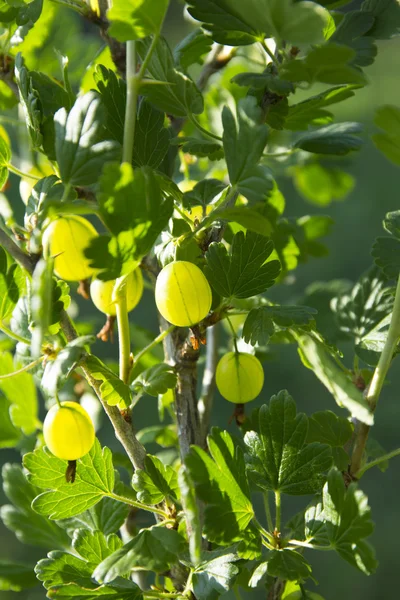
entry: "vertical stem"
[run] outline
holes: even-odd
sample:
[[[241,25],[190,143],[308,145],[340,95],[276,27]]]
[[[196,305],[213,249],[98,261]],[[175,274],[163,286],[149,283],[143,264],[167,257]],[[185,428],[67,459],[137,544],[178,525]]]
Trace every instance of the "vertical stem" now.
[[[206,440],[209,428],[211,414],[215,387],[215,375],[218,356],[217,348],[218,346],[218,334],[217,329],[218,325],[217,324],[207,329],[206,361],[202,384],[201,395],[198,404],[199,418],[200,416],[201,432],[202,446],[206,447]]]
[[[281,532],[281,494],[279,491],[275,491],[275,495],[276,513],[275,528],[277,532]]]
[[[268,528],[270,532],[273,532],[274,526],[273,528],[273,523],[271,513],[269,501],[269,493],[270,492],[266,491],[263,494],[263,498],[265,510],[266,515],[267,519]]]
[[[126,110],[124,128],[123,155],[123,162],[132,163],[134,137],[135,131],[137,107],[138,93],[138,79],[136,75],[136,41],[127,41],[127,48],[126,75],[127,89]]]
[[[129,321],[127,308],[126,287],[126,276],[117,279],[113,292],[113,299],[116,305],[116,312],[118,327],[119,353],[119,373],[120,379],[128,385],[131,366],[130,351],[130,338]],[[120,409],[126,409],[127,407],[124,402],[119,404]]]
[[[375,410],[385,379],[391,364],[396,346],[400,337],[400,276],[397,285],[392,316],[386,341],[377,366],[375,370],[366,395],[366,399],[373,412]],[[359,423],[357,430],[355,442],[353,450],[350,472],[355,478],[361,469],[363,456],[369,433],[370,427],[363,423]]]

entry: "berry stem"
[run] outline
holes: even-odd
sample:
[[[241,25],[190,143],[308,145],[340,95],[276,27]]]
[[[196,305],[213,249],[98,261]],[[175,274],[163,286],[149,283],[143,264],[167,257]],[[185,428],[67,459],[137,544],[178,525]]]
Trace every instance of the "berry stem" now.
[[[235,330],[229,317],[230,316],[226,316],[226,319],[232,332],[233,341],[234,347],[236,354],[240,354],[239,353],[237,345],[237,335]]]
[[[19,369],[10,373],[2,375],[0,375],[0,380],[2,380],[15,376],[19,374],[30,370],[42,362],[45,357],[41,355],[41,357]]]

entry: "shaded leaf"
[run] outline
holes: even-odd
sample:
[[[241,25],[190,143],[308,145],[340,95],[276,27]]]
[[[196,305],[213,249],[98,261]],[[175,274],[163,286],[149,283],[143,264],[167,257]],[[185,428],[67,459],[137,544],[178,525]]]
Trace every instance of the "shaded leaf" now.
[[[176,471],[170,465],[165,465],[155,456],[147,455],[145,459],[144,470],[138,468],[135,472],[132,481],[132,486],[137,493],[138,500],[146,504],[153,505],[159,504],[167,498],[174,501],[177,498],[179,489]]]
[[[309,152],[320,154],[325,154],[344,155],[352,151],[358,150],[363,143],[361,139],[353,134],[362,132],[362,126],[357,123],[341,123],[327,126],[306,134],[298,140],[294,145],[295,148],[300,148]]]

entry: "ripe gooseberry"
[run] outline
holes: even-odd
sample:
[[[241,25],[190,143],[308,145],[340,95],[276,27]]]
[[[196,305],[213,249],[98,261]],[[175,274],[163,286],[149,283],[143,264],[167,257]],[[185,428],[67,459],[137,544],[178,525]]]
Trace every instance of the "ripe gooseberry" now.
[[[165,266],[159,274],[156,282],[155,295],[156,304],[159,311],[164,318],[172,324],[180,327],[191,326],[200,322],[208,313],[211,307],[212,299],[212,294],[210,286],[204,274],[195,264],[185,261],[175,261]]]
[[[98,310],[109,316],[116,316],[116,306],[112,299],[113,290],[115,285],[115,280],[105,281],[95,279],[91,282],[90,291],[91,299]],[[140,268],[138,268],[131,273],[130,273],[126,279],[126,289],[127,307],[128,313],[136,307],[140,300],[143,292],[143,277]]]
[[[231,352],[224,355],[220,360],[217,366],[216,373],[216,381],[217,387],[221,395],[227,400],[233,403],[242,404],[249,402],[257,397],[260,393],[262,389],[264,381],[264,372],[260,361],[253,355],[241,352]]]
[[[92,276],[96,271],[89,266],[89,260],[84,256],[84,251],[89,245],[92,239],[98,236],[98,234],[93,226],[88,220],[76,215],[68,215],[55,220],[50,223],[45,230],[43,236],[44,257],[54,256],[54,271],[57,276],[67,281],[79,281],[84,280]]]
[[[77,403],[72,401],[65,401],[60,404],[56,404],[48,411],[43,424],[43,429],[44,441],[52,453],[57,457],[63,460],[74,461],[81,458],[89,452],[93,445],[95,438],[95,432],[93,424],[86,410]]]

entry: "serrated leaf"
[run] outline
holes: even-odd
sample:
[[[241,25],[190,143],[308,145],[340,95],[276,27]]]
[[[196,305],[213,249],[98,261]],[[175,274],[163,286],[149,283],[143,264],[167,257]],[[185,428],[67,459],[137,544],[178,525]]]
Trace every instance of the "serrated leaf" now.
[[[400,240],[388,237],[377,237],[373,246],[371,253],[374,258],[375,264],[382,269],[387,278],[394,279],[398,276],[400,269]]]
[[[54,361],[48,361],[45,367],[41,383],[43,389],[50,397],[55,398],[58,390],[65,382],[71,371],[75,368],[76,364],[86,351],[85,346],[95,342],[94,336],[80,336],[65,346],[57,355]]]
[[[212,214],[215,215],[215,219],[219,219],[237,223],[246,229],[264,236],[269,236],[272,232],[272,226],[269,220],[260,213],[256,209],[252,209],[246,206],[235,206],[235,207],[218,210]]]
[[[275,331],[274,324],[281,328],[285,329],[289,327],[302,327],[311,325],[315,318],[317,311],[313,308],[305,306],[277,306],[264,306],[251,310],[248,315],[244,324],[242,336],[245,341],[254,345],[258,344],[262,346],[266,344]]]
[[[272,490],[294,495],[310,494],[319,491],[323,485],[326,478],[325,473],[332,465],[332,456],[329,446],[317,443],[305,444],[309,425],[307,418],[303,413],[296,414],[296,404],[286,390],[271,398],[269,405],[263,405],[258,414],[258,432],[252,431],[246,433],[245,438],[246,449],[250,457],[249,471],[254,482],[263,490]]]
[[[353,417],[369,425],[373,425],[373,415],[362,393],[347,376],[340,367],[336,365],[322,344],[318,341],[307,335],[297,336],[301,358],[304,357],[303,364],[314,371],[315,374],[325,386],[332,395],[339,406],[347,409]]]
[[[362,10],[369,12],[375,17],[373,26],[371,28],[368,32],[369,35],[377,39],[387,39],[400,33],[400,5],[399,0],[365,0],[362,6]]]
[[[123,143],[125,113],[126,97],[126,83],[123,79],[118,77],[112,70],[107,68],[101,64],[97,64],[93,76],[106,111],[105,127],[109,133],[110,139],[113,139],[121,144]]]
[[[177,378],[174,367],[165,363],[161,363],[155,365],[144,371],[136,378],[132,385],[135,392],[141,394],[146,394],[157,397],[160,394],[166,393],[168,389],[174,388],[176,384]]]
[[[362,126],[357,123],[352,123],[343,123],[330,125],[306,134],[294,143],[294,147],[314,153],[321,154],[345,155],[352,151],[358,150],[363,143],[361,139],[353,134],[362,132]]]
[[[104,164],[109,161],[116,160],[120,157],[121,149],[118,143],[104,138],[104,126],[105,122],[104,109],[98,94],[92,91],[78,98],[69,113],[63,108],[56,112],[54,117],[56,142],[55,147],[56,157],[62,181],[73,186],[86,186],[95,183]]]
[[[373,63],[377,53],[377,48],[372,39],[368,33],[374,24],[375,20],[374,15],[369,12],[355,10],[346,13],[330,39],[330,41],[348,46],[355,50],[356,54],[351,63],[360,67],[364,67]]]
[[[353,483],[346,490],[342,475],[337,469],[333,468],[329,473],[328,480],[323,489],[323,507],[326,530],[330,544],[342,558],[368,575],[375,570],[377,565],[370,547],[363,539],[372,534],[374,528],[366,496],[362,491],[357,489],[357,485]]]
[[[257,89],[266,89],[278,95],[288,95],[294,92],[294,88],[293,84],[285,80],[282,80],[271,72],[267,71],[262,73],[244,72],[234,76],[231,81],[240,86],[251,87]]]
[[[91,374],[93,378],[102,382],[99,390],[103,401],[111,406],[115,406],[122,402],[124,402],[128,407],[131,403],[131,392],[129,386],[124,383],[116,374],[107,367],[94,355],[89,355],[86,359],[86,364],[90,369]]]
[[[7,271],[6,269],[0,273],[0,321],[7,322],[10,318],[15,307],[20,297],[24,296],[26,289],[26,274],[20,265],[13,263]],[[3,247],[0,252],[4,253]]]
[[[141,530],[138,535],[131,540],[120,549],[104,560],[96,569],[92,576],[97,580],[105,583],[112,582],[116,577],[128,574],[133,570],[149,570],[157,573],[161,573],[168,570],[170,566],[178,561],[178,557],[185,547],[185,539],[175,530],[157,527]]]
[[[98,585],[94,582],[88,583],[84,586],[73,583],[59,586],[55,586],[49,590],[47,596],[51,599],[65,598],[65,600],[98,600],[99,598],[102,600],[143,600],[143,595],[139,587],[134,583],[125,579],[118,578],[109,585]]]
[[[141,86],[141,93],[145,95],[154,106],[167,113],[179,117],[183,117],[189,114],[200,114],[203,110],[203,97],[198,89],[192,79],[175,67],[171,51],[165,39],[161,37],[157,42],[147,67],[147,74],[154,80],[163,82],[163,85],[155,85],[151,82],[149,83],[143,82]],[[138,43],[138,52],[143,60],[149,48],[151,41],[147,39]]]
[[[40,227],[48,215],[55,211],[59,214],[65,203],[61,204],[61,200],[65,197],[65,187],[54,174],[39,180],[32,189],[28,200],[24,220],[25,226],[30,230],[36,227]],[[74,191],[71,190],[67,197],[70,201],[74,200]]]
[[[201,564],[197,566],[193,573],[192,581],[193,583],[193,591],[197,600],[215,600],[231,589],[239,572],[239,568],[234,563],[241,559],[234,552],[230,552],[227,548],[210,552],[204,552],[202,556],[202,560]]]
[[[254,516],[249,487],[245,471],[245,464],[242,450],[235,446],[230,435],[214,427],[208,438],[208,446],[211,456],[197,446],[193,446],[190,453],[186,459],[186,465],[195,484],[197,493],[200,499],[206,503],[204,527],[205,534],[210,541],[225,545],[236,541],[240,541],[245,530]]]
[[[224,154],[223,147],[219,143],[212,140],[201,139],[189,137],[177,137],[172,139],[171,144],[174,145],[180,145],[182,152],[197,156],[201,158],[206,157],[212,160],[219,160],[223,158]]]
[[[167,498],[170,500],[175,501],[178,496],[179,489],[176,471],[171,466],[163,464],[160,459],[155,456],[146,455],[144,465],[144,470],[138,468],[135,472],[132,481],[132,486],[137,493],[138,500],[146,504],[153,505],[159,504]]]
[[[353,433],[353,426],[349,420],[338,416],[331,411],[327,410],[314,413],[309,418],[309,428],[307,438],[307,442],[319,442],[328,444],[333,447],[342,447],[351,437]]]
[[[174,49],[173,54],[174,60],[182,69],[186,69],[196,63],[203,64],[202,56],[210,51],[213,43],[212,38],[201,29],[197,28],[190,32],[186,37],[182,39]]]
[[[193,189],[187,192],[183,196],[183,204],[186,206],[193,206],[200,205],[205,207],[218,195],[226,188],[226,185],[222,182],[216,179],[204,179],[195,185]]]
[[[268,561],[267,571],[270,576],[279,577],[284,580],[293,581],[304,580],[311,576],[311,567],[305,558],[296,551],[287,549],[281,550],[274,550],[269,554]]]
[[[332,114],[324,108],[343,101],[354,96],[354,92],[351,86],[336,86],[300,102],[289,106],[289,110],[285,122],[285,128],[295,131],[308,129],[309,125],[319,124],[321,119],[332,119]]]
[[[400,108],[390,105],[386,105],[378,108],[375,113],[374,123],[380,128],[384,130],[384,133],[380,132],[372,135],[372,139],[379,150],[392,162],[396,165],[400,166]],[[400,11],[400,3],[399,5],[399,13]]]
[[[276,260],[266,262],[273,250],[273,242],[264,236],[248,231],[245,237],[244,232],[239,232],[234,236],[231,249],[231,255],[227,253],[226,247],[221,243],[212,243],[207,251],[205,273],[215,291],[224,298],[248,298],[264,291],[273,285],[280,271],[280,263]]]
[[[32,509],[31,503],[41,491],[28,481],[20,465],[15,465],[7,463],[3,467],[2,473],[4,493],[12,504],[4,504],[0,510],[1,519],[7,528],[14,532],[19,541],[25,544],[42,547],[48,550],[55,548],[62,550],[70,547],[70,538],[58,524],[38,514]]]
[[[133,153],[133,164],[139,166],[148,166],[156,169],[162,162],[168,150],[170,142],[170,131],[164,125],[164,121],[165,115],[156,109],[148,102],[144,100],[140,103],[135,130]]]
[[[109,30],[109,34],[114,38],[120,42],[126,42],[130,40],[137,40],[145,37],[151,34],[159,33],[168,5],[168,0],[113,0],[113,3],[107,12],[107,17],[111,24]]]
[[[231,0],[189,0],[189,11],[192,16],[203,23],[206,30],[210,31],[213,39],[219,43],[236,46],[251,44],[267,37],[274,37],[287,40],[292,44],[311,43],[316,43],[323,40],[323,30],[328,20],[329,15],[325,9],[313,3],[305,2],[294,3],[290,0],[250,0],[244,5],[239,6]]]
[[[102,449],[99,442],[96,440],[89,453],[77,461],[76,479],[73,484],[67,483],[65,479],[66,462],[57,458],[46,448],[37,450],[24,456],[23,462],[30,474],[28,479],[35,485],[46,490],[34,499],[32,506],[36,512],[51,519],[61,519],[71,517],[86,510],[100,501],[103,497],[112,494],[114,485],[114,471],[112,463],[112,452],[106,447]]]
[[[28,372],[23,372],[16,375],[0,380],[0,390],[5,395],[9,402],[9,412],[12,424],[26,435],[30,435],[36,431],[38,424],[39,405],[33,375]],[[0,375],[5,375],[13,372],[18,369],[18,365],[15,365],[11,354],[7,352],[0,353]]]
[[[294,183],[297,189],[304,198],[314,204],[321,206],[329,205],[333,200],[344,200],[354,188],[355,184],[355,180],[352,175],[334,167],[325,166],[315,162],[311,162],[305,165],[293,167]]]
[[[10,591],[17,592],[37,586],[37,581],[33,567],[27,566],[26,564],[22,564],[6,561],[0,561],[0,591]]]
[[[111,498],[105,497],[93,507],[82,513],[74,517],[58,521],[58,524],[69,532],[73,532],[76,528],[85,528],[91,531],[101,531],[106,535],[113,533],[117,533],[127,517],[129,512],[129,506]]]

